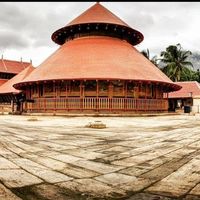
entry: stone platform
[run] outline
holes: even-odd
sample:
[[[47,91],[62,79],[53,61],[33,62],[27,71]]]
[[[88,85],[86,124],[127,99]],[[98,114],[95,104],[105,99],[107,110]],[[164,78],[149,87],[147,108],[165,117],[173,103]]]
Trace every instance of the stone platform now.
[[[88,200],[101,199],[152,200],[161,199],[165,200],[180,199],[191,200],[200,199],[200,116],[179,115],[146,117],[84,117],[32,116],[0,115],[0,199],[5,200]],[[101,120],[107,127],[103,129],[92,129],[84,126],[90,122]]]

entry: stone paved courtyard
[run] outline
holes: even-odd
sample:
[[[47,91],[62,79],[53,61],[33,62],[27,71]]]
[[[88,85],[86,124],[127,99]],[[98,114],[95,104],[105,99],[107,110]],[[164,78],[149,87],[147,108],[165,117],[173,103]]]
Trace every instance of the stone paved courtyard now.
[[[0,115],[0,200],[63,200],[108,199],[146,200],[196,199],[200,199],[200,116],[187,116],[185,115],[150,117],[74,117],[20,116]],[[84,127],[90,122],[99,120],[106,124],[108,128],[102,129],[93,129]]]

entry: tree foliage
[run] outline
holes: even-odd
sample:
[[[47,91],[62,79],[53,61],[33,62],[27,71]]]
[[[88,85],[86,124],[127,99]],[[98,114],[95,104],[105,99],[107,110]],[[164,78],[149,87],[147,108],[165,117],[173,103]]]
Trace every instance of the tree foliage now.
[[[148,47],[147,50],[142,50],[141,53],[149,60],[156,66],[158,67],[158,61],[157,56],[152,56],[154,57],[150,58],[150,53]]]
[[[181,80],[181,76],[188,75],[189,75],[187,68],[189,69],[193,68],[193,66],[191,62],[187,61],[189,55],[190,56],[192,54],[191,51],[187,51],[183,50],[180,44],[176,44],[178,45],[171,45],[166,48],[166,50],[161,52],[160,57],[161,57],[160,59],[165,65],[162,70],[171,80],[175,81],[179,81]]]
[[[144,49],[141,53],[155,65],[161,69],[172,81],[196,81],[200,82],[200,72],[198,68],[196,72],[193,69],[193,64],[189,61],[188,57],[193,54],[192,53],[192,52],[187,50],[183,50],[183,49],[180,44],[175,44],[177,45],[169,45],[166,49],[166,50],[161,52],[160,54],[160,58],[158,59],[157,55],[152,58],[150,58],[150,54],[149,49],[145,50]]]

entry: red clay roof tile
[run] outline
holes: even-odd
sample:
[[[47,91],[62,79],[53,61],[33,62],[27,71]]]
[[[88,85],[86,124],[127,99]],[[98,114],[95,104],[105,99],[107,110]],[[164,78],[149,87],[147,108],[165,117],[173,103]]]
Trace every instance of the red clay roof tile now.
[[[179,85],[183,87],[178,91],[172,92],[169,93],[168,97],[171,98],[186,98],[191,97],[191,95],[194,97],[200,97],[200,84],[196,81],[189,81],[185,82],[175,82]]]
[[[17,74],[27,67],[28,66],[31,64],[28,62],[15,61],[11,60],[4,59],[0,59],[0,72],[5,73],[10,73]]]

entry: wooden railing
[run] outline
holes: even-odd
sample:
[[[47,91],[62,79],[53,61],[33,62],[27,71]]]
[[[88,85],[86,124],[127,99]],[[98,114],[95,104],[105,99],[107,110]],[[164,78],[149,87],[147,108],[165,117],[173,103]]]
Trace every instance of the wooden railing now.
[[[0,103],[0,112],[1,114],[5,113],[10,112],[12,111],[12,107],[11,104],[4,104]]]
[[[43,112],[54,110],[54,111],[65,110],[67,111],[72,110],[89,110],[98,111],[102,110],[113,111],[119,110],[124,111],[164,111],[168,109],[168,103],[167,99],[145,99],[123,98],[93,98],[87,97],[83,98],[75,97],[69,97],[67,98],[38,98],[34,99],[34,103],[27,103],[27,111],[39,111]]]
[[[4,106],[1,106],[0,104],[0,113],[2,113],[3,115],[4,111]]]

